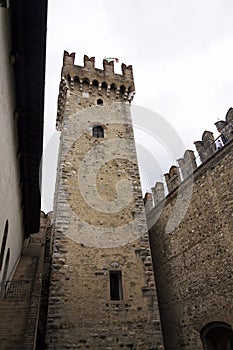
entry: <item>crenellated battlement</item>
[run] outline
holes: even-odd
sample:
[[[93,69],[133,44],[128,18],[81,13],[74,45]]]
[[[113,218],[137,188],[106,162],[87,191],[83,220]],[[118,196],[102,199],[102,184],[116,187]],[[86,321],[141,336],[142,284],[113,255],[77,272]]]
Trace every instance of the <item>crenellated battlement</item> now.
[[[194,143],[198,153],[202,162],[205,162],[210,156],[214,154],[215,150],[214,137],[213,133],[209,131],[205,131],[202,136],[202,141],[195,141]]]
[[[178,187],[181,181],[180,177],[179,168],[177,166],[173,165],[169,170],[169,172],[164,175],[167,186],[169,192],[173,191],[176,187]]]
[[[194,151],[190,150],[186,150],[184,154],[183,158],[178,159],[177,161],[179,165],[180,169],[183,179],[185,179],[190,175],[193,173],[194,169],[198,168],[197,167],[196,159],[195,158]]]
[[[103,70],[95,67],[95,57],[90,58],[86,55],[84,55],[84,66],[74,65],[75,57],[75,53],[70,54],[66,51],[64,51],[63,61],[62,76],[69,80],[73,80],[77,79],[81,80],[88,79],[90,83],[96,80],[100,83],[106,82],[109,86],[114,83],[118,87],[124,85],[127,91],[131,92],[135,92],[133,73],[132,65],[126,66],[123,62],[121,66],[122,74],[118,74],[114,73],[114,61],[112,60],[109,61],[106,59],[103,60]]]
[[[66,101],[67,92],[68,90],[73,93],[76,93],[81,100],[81,105],[83,109],[92,105],[98,104],[97,100],[99,99],[100,103],[112,102],[114,101],[131,102],[135,93],[135,88],[133,74],[133,70],[131,65],[127,66],[123,63],[121,64],[122,74],[116,74],[114,71],[114,60],[103,59],[103,69],[95,68],[95,57],[89,57],[84,54],[84,66],[75,65],[75,53],[70,54],[66,51],[64,51],[63,60],[63,65],[61,75],[61,80],[59,92],[57,122],[57,129],[60,130],[63,118],[64,108]]]
[[[194,144],[198,153],[198,157],[195,157],[194,151],[190,150],[186,150],[182,158],[176,159],[179,166],[173,165],[171,166],[168,173],[164,174],[165,181],[168,195],[172,192],[176,190],[186,179],[191,177],[202,164],[206,162],[211,158],[219,151],[228,143],[233,139],[233,108],[230,108],[227,113],[225,120],[220,120],[215,123],[215,126],[220,134],[215,140],[213,132],[209,131],[204,131],[201,141],[195,141]],[[158,206],[162,201],[165,197],[165,190],[163,182],[156,182],[155,186],[152,189],[153,198],[153,202],[154,206]],[[147,213],[151,210],[152,206],[152,201],[151,194],[146,193],[144,200],[145,207]],[[201,163],[199,167],[197,165],[197,158],[198,158]]]
[[[227,113],[226,116],[226,120],[224,121],[221,120],[216,122],[215,125],[219,133],[221,133],[222,140],[224,144],[229,141],[233,138],[233,108],[230,108]]]

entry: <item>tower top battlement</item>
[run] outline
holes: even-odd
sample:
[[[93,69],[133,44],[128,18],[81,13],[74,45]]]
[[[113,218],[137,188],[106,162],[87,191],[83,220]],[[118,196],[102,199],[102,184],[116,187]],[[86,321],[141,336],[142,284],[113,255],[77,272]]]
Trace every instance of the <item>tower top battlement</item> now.
[[[134,82],[132,65],[126,66],[123,62],[121,66],[122,74],[118,74],[114,73],[114,61],[109,61],[106,59],[103,60],[103,70],[101,69],[95,68],[95,57],[90,58],[86,55],[84,55],[84,66],[74,65],[75,57],[75,53],[70,54],[66,51],[64,51],[63,60],[62,77],[69,77],[74,80],[77,76],[80,79],[87,79],[90,81],[96,80],[101,82],[103,81],[110,85],[114,83],[118,86],[123,84],[130,92],[134,92],[135,90]]]
[[[127,66],[125,64],[121,64],[122,74],[116,74],[114,71],[114,62],[106,59],[103,60],[103,69],[95,68],[95,57],[90,58],[86,55],[84,55],[84,66],[79,66],[74,64],[75,58],[75,53],[70,54],[66,51],[64,51],[63,60],[63,65],[61,73],[61,78],[58,101],[57,122],[56,126],[59,131],[61,128],[66,101],[67,93],[68,90],[76,93],[80,99],[79,104],[82,108],[96,104],[99,97],[102,102],[112,101],[131,102],[133,99],[135,92],[134,80],[133,75],[133,70],[131,65]]]

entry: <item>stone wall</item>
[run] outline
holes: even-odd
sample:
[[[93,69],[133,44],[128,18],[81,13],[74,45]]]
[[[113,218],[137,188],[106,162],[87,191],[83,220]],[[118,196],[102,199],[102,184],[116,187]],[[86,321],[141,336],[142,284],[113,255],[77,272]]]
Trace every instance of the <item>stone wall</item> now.
[[[177,187],[148,214],[148,222],[151,228],[149,233],[158,295],[165,346],[166,350],[176,350],[180,349],[193,350],[203,349],[200,334],[201,329],[208,323],[216,321],[224,322],[233,326],[232,290],[233,286],[232,274],[233,252],[232,240],[233,220],[232,216],[233,208],[232,192],[233,188],[233,144],[231,140],[220,151],[212,152],[207,161],[200,166],[188,177]],[[178,221],[174,211],[182,214]],[[191,201],[187,201],[191,194]]]
[[[45,349],[45,338],[48,308],[49,293],[50,279],[51,266],[52,258],[52,247],[53,235],[51,222],[52,218],[52,212],[47,214],[41,212],[40,219],[40,225],[41,247],[41,259],[43,253],[43,262],[42,267],[40,273],[42,274],[39,276],[41,285],[40,304],[40,308],[38,317],[37,322],[37,328],[36,349]],[[35,235],[33,235],[31,239],[32,240],[34,239]]]
[[[127,245],[123,248],[107,249],[96,249],[79,244],[71,240],[65,235],[56,233],[55,243],[56,251],[54,255],[53,269],[50,290],[50,296],[47,338],[47,348],[52,349],[62,349],[66,348],[79,349],[162,349],[161,331],[156,296],[154,290],[153,273],[151,263],[144,243],[136,242],[132,245]],[[117,301],[110,300],[109,275],[109,271],[121,270],[122,274],[124,299]],[[147,272],[147,278],[144,277]]]

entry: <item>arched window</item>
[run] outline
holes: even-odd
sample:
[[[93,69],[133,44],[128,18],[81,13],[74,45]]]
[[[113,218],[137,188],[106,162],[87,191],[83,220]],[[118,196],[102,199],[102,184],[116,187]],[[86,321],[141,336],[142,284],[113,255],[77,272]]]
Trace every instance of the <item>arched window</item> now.
[[[116,97],[117,87],[113,82],[110,86],[110,96],[112,97]]]
[[[104,130],[102,126],[100,125],[96,125],[98,126],[93,127],[92,133],[93,137],[99,138],[103,138],[104,136]]]
[[[99,82],[97,80],[93,80],[92,85],[92,94],[95,94],[93,95],[97,94],[99,87]]]
[[[200,333],[201,338],[203,343],[203,346],[205,350],[233,350],[233,333],[230,325],[226,323],[222,322],[212,322],[203,327],[203,328]]]
[[[78,76],[75,76],[74,79],[74,84],[80,84],[80,80]]]
[[[99,86],[99,82],[97,80],[93,80],[92,86],[98,89]]]
[[[108,85],[107,84],[106,82],[102,82],[101,87],[101,92],[104,94],[106,94]]]
[[[8,220],[6,220],[3,236],[1,245],[0,258],[0,272],[2,268],[3,261],[5,250],[7,240],[8,232]]]
[[[114,94],[115,94],[117,90],[117,87],[113,82],[110,87],[110,92]]]
[[[89,92],[89,79],[88,78],[84,78],[82,84],[83,92]]]
[[[103,104],[103,100],[102,99],[98,99],[97,101],[97,105],[98,105],[102,106]]]

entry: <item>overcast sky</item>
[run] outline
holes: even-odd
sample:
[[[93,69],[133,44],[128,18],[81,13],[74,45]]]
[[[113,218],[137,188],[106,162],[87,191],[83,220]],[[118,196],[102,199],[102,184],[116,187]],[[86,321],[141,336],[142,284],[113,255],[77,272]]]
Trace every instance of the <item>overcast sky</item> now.
[[[217,134],[214,124],[218,119],[225,119],[226,112],[233,104],[233,28],[232,24],[233,10],[233,0],[123,0],[114,1],[102,0],[79,1],[75,0],[48,0],[48,9],[46,85],[45,110],[45,147],[54,134],[55,128],[58,90],[64,49],[70,52],[76,52],[76,64],[83,65],[83,55],[96,56],[96,68],[102,68],[102,61],[104,57],[117,57],[120,63],[115,65],[115,72],[120,73],[121,63],[133,65],[136,93],[133,104],[150,110],[155,113],[153,123],[156,123],[156,115],[159,114],[175,131],[179,135],[186,147],[195,150],[193,142],[201,139],[202,133],[206,130],[213,131],[217,138]],[[164,170],[163,165],[155,166],[156,172],[151,175],[151,168],[145,162],[142,166],[142,171],[148,177],[146,186],[153,186],[153,182],[159,180]],[[156,143],[149,146],[145,144],[142,152],[141,142],[148,130],[148,125],[145,125],[144,136],[136,131],[136,141],[141,156],[147,147],[153,152],[153,147],[158,148]],[[51,168],[44,175],[44,189],[48,192],[45,185],[49,180],[53,183]],[[46,199],[44,210],[52,210]],[[155,164],[162,161],[155,159]],[[140,127],[144,126],[142,119]],[[47,146],[46,153],[50,152]],[[168,165],[170,160],[168,156]]]

